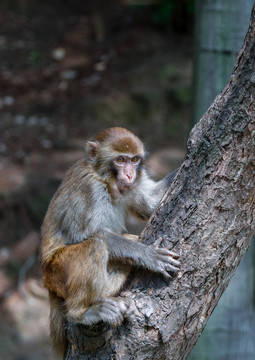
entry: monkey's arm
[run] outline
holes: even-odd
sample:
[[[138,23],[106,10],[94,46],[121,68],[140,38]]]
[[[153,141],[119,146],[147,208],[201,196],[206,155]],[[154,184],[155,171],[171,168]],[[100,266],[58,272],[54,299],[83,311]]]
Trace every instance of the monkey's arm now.
[[[132,202],[129,207],[130,210],[134,215],[143,220],[148,220],[151,214],[173,181],[178,169],[176,169],[161,180],[157,182],[149,178],[146,173],[143,174],[143,178],[139,187],[139,191],[136,191],[136,195],[132,198]]]
[[[103,238],[107,245],[110,258],[115,259],[131,259],[134,263],[134,264],[162,274],[166,277],[170,278],[168,272],[177,272],[179,269],[180,262],[176,259],[180,256],[164,248],[159,248],[159,242],[153,245],[148,246],[130,239],[126,236],[122,236],[111,232],[112,231],[105,230],[99,235]]]
[[[176,169],[164,177],[161,181],[159,181],[157,185],[161,185],[159,186],[162,187],[165,191],[169,188],[175,177],[179,169]]]

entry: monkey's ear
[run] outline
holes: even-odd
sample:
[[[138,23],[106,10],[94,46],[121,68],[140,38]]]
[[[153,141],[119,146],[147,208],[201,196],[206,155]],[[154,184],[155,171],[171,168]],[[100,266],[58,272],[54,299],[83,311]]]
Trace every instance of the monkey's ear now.
[[[96,161],[98,154],[99,143],[97,142],[92,141],[88,141],[86,144],[86,151],[87,157],[90,162],[96,162]]]

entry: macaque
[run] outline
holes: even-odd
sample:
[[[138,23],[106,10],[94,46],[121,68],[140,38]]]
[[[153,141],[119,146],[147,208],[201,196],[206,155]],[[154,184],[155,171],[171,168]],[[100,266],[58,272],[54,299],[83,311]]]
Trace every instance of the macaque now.
[[[64,353],[65,345],[64,325],[67,320],[73,322],[89,326],[101,322],[114,326],[120,325],[125,317],[129,317],[130,307],[130,300],[116,296],[124,284],[130,271],[132,265],[139,266],[170,278],[169,272],[177,272],[179,268],[178,255],[157,245],[146,245],[139,242],[138,236],[127,234],[125,222],[128,212],[143,220],[147,220],[168,188],[175,174],[170,174],[158,182],[150,179],[144,167],[145,150],[142,141],[128,130],[118,127],[113,127],[100,132],[92,141],[87,141],[85,158],[79,161],[71,168],[51,201],[42,227],[41,258],[45,286],[48,287],[51,306],[51,334],[55,348],[59,354]]]

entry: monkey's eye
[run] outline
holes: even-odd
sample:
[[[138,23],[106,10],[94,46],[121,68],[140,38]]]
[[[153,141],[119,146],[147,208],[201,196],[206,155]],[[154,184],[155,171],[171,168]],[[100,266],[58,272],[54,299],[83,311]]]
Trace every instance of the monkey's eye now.
[[[126,159],[124,157],[120,156],[116,158],[116,162],[118,163],[122,163],[125,162]]]
[[[136,156],[132,158],[132,162],[137,163],[139,161],[139,157],[137,156]]]

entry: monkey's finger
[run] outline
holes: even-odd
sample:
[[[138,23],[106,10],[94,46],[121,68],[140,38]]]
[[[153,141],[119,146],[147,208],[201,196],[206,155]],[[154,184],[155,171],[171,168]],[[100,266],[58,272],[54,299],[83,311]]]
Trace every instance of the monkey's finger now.
[[[168,257],[168,259],[165,261],[170,261],[176,264],[176,265],[180,265],[180,262],[176,259],[178,259],[177,257],[173,257],[172,254],[174,254],[170,251],[164,248],[159,248],[158,250],[157,248],[157,253],[163,256],[164,256]],[[169,258],[170,257],[172,258],[169,259]]]
[[[172,258],[168,258],[170,257],[165,255],[160,255],[159,260],[160,261],[164,263],[166,267],[167,265],[172,266],[179,267],[181,265],[180,261],[176,260]]]
[[[161,269],[160,273],[167,279],[171,279],[172,277],[166,270],[162,269]]]
[[[172,272],[177,273],[180,269],[177,267],[170,265],[168,267],[167,265],[167,270]]]
[[[163,240],[162,237],[160,237],[154,242],[153,246],[155,247],[159,247],[161,244]]]
[[[169,251],[171,257],[172,256],[174,258],[178,259],[179,258],[179,254],[176,253],[172,251]]]
[[[179,255],[165,248],[157,248],[157,251],[162,254],[164,254],[170,256],[175,259],[178,259],[179,257]]]
[[[168,259],[169,262],[177,266],[180,266],[181,264],[181,262],[172,258]]]
[[[165,250],[166,250],[171,257],[172,255],[172,257],[177,259],[179,258],[179,254],[176,253],[167,249],[163,248],[160,249]],[[159,248],[159,247],[161,244],[163,240],[162,237],[159,237],[155,242],[153,245],[154,247]]]
[[[162,274],[165,278],[170,279],[171,277],[172,276],[168,273],[167,268],[165,265],[166,264],[159,264],[157,268],[154,270]]]

